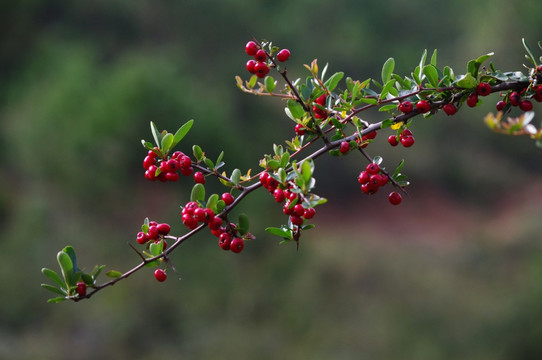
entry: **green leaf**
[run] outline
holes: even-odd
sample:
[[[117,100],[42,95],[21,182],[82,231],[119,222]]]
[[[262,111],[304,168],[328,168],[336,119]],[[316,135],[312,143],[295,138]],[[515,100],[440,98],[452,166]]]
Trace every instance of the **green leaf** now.
[[[161,141],[161,136],[159,131],[155,124],[151,120],[150,124],[151,128],[151,131],[157,147],[160,147]]]
[[[68,299],[65,297],[57,297],[55,298],[51,298],[47,300],[47,303],[57,303]]]
[[[232,174],[230,179],[231,181],[234,185],[238,185],[240,180],[241,175],[241,171],[237,168],[233,170]]]
[[[202,150],[200,146],[194,144],[192,148],[194,156],[195,157],[197,161],[201,161],[204,155]]]
[[[272,93],[276,85],[276,83],[273,77],[271,76],[266,76],[264,81],[265,83],[265,90],[270,93]]]
[[[163,252],[163,242],[162,240],[158,242],[154,242],[149,245],[149,250],[152,255],[152,256],[156,256]]]
[[[94,280],[92,276],[89,274],[83,273],[82,275],[81,273],[81,278],[85,284],[89,285],[93,285],[94,284]]]
[[[438,88],[438,72],[435,66],[431,65],[427,65],[423,67],[423,72],[427,78],[429,82],[434,88]]]
[[[437,49],[435,49],[432,55],[430,63],[432,65],[435,67],[437,66]]]
[[[175,147],[187,134],[191,128],[194,122],[193,118],[181,126],[177,131],[174,136],[173,141],[170,147],[171,148]]]
[[[51,280],[62,288],[66,287],[64,283],[58,274],[54,271],[50,269],[46,268],[42,268],[41,272]]]
[[[106,272],[105,275],[112,278],[117,278],[122,276],[122,273],[118,271],[114,270],[109,270],[111,271]]]
[[[396,79],[390,79],[389,81],[385,83],[381,92],[380,96],[379,96],[381,100],[385,100],[392,87],[393,87],[396,81],[394,80]]]
[[[248,88],[250,89],[254,88],[255,84],[256,86],[257,80],[258,79],[256,75],[252,75],[250,79],[248,84],[247,85]]]
[[[400,172],[402,169],[404,165],[404,158],[399,164],[395,170],[392,176],[393,179],[397,179],[396,178],[400,173]]]
[[[212,210],[216,213],[217,201],[218,203],[219,198],[218,194],[212,194],[208,199],[206,204],[206,208],[208,208]]]
[[[273,170],[278,170],[276,169],[280,168],[280,162],[276,160],[272,159],[271,159],[267,161],[267,165]]]
[[[305,113],[305,112],[301,104],[294,100],[291,99],[287,101],[287,106],[291,114],[294,118],[295,119],[301,119]]]
[[[310,159],[306,159],[308,160],[303,161],[301,165],[301,172],[304,182],[307,183],[309,182],[312,176],[314,165],[313,161]]]
[[[378,111],[381,112],[385,112],[398,109],[396,104],[388,104],[380,107]]]
[[[275,235],[289,240],[293,240],[293,238],[291,230],[284,230],[280,228],[273,227],[269,227],[264,230],[273,235]]]
[[[238,220],[238,225],[239,225],[236,229],[241,235],[245,235],[248,231],[249,227],[249,220],[247,215],[243,213],[239,215]]]
[[[219,164],[223,164],[222,161],[224,155],[224,151],[221,151],[221,152],[218,157],[216,161],[217,166],[218,168]]]
[[[221,200],[218,200],[216,205],[216,209],[215,213],[217,213],[217,214],[222,212],[226,206],[225,202],[224,201],[220,199]]]
[[[479,69],[482,63],[493,55],[495,53],[488,53],[488,54],[480,56],[480,57],[474,60],[469,61],[467,65],[467,71],[475,78],[477,78]]]
[[[337,72],[328,79],[324,84],[327,89],[331,92],[335,89],[342,78],[343,78],[344,74],[343,72]]]
[[[469,72],[465,75],[459,77],[454,83],[456,86],[467,89],[471,89],[477,86],[478,83],[475,77]]]
[[[526,39],[522,38],[522,42],[524,47],[527,52],[529,57],[535,66],[537,66],[537,63],[536,58],[532,50],[525,40]]]
[[[105,265],[101,265],[99,266],[95,266],[95,267],[92,272],[91,275],[93,278],[94,279],[96,279],[100,274],[105,267]]]
[[[165,136],[162,137],[161,144],[161,148],[162,152],[167,153],[170,149],[173,143],[174,138],[173,134],[169,133],[166,133]]]
[[[417,78],[417,83],[419,84],[421,81],[423,72],[423,68],[424,68],[427,56],[427,49],[425,49],[420,60],[419,66],[415,69],[417,70],[415,74]]]
[[[203,185],[204,184],[198,183],[193,186],[191,193],[191,198],[190,196],[191,201],[204,201],[205,197],[205,189]]]
[[[54,286],[47,284],[41,284],[41,287],[48,290],[60,295],[65,296],[67,295],[66,291],[62,291],[62,290]]]
[[[385,119],[382,123],[381,128],[383,129],[389,127],[395,123],[396,122],[392,119]]]
[[[60,251],[57,255],[57,260],[60,266],[63,277],[65,282],[68,287],[74,285],[73,280],[73,276],[74,270],[72,261],[70,257],[66,252],[62,251]]]
[[[288,164],[290,159],[290,155],[287,151],[282,154],[280,162],[280,166],[281,168],[285,168]]]
[[[395,64],[394,58],[390,57],[383,65],[381,73],[382,83],[387,83],[391,78],[391,76],[394,70]]]
[[[203,160],[205,164],[206,164],[209,169],[214,169],[215,166],[212,160],[208,158],[204,158]]]

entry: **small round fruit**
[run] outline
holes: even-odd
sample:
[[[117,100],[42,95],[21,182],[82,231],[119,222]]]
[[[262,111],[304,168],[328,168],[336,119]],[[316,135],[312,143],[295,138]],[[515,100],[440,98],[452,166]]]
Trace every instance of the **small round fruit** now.
[[[347,153],[350,149],[350,144],[346,141],[342,141],[340,145],[339,151],[343,154]]]
[[[368,182],[370,178],[370,174],[366,171],[361,171],[358,177],[358,181],[360,184],[364,184]]]
[[[301,204],[297,204],[293,207],[294,211],[294,214],[298,216],[302,216],[303,215],[305,210],[304,208]]]
[[[255,74],[256,72],[254,68],[256,64],[256,61],[252,59],[248,61],[247,60],[246,67],[247,71],[252,74]]]
[[[230,250],[232,239],[230,234],[225,232],[219,236],[219,246],[224,250]]]
[[[417,111],[420,113],[426,113],[430,111],[430,103],[425,100],[421,100],[417,102],[416,107]]]
[[[159,234],[159,233],[158,229],[156,225],[151,225],[148,230],[147,232],[147,236],[149,240],[154,240],[158,238]]]
[[[87,285],[83,282],[78,282],[76,285],[76,291],[80,297],[84,297],[86,294]]]
[[[257,62],[255,66],[254,65],[254,70],[258,78],[264,78],[269,72],[269,68],[267,64],[263,62]]]
[[[232,194],[230,193],[223,193],[221,196],[221,198],[224,202],[227,205],[231,205],[234,201],[235,200]]]
[[[198,208],[194,210],[194,212],[193,216],[195,220],[199,222],[203,222],[206,218],[207,216],[206,212],[204,208]]]
[[[412,146],[415,142],[415,140],[413,136],[412,135],[408,135],[408,136],[401,137],[400,141],[402,145],[402,146],[407,148]]]
[[[477,105],[478,101],[478,94],[476,93],[472,93],[468,96],[467,101],[467,105],[470,107],[474,107]]]
[[[399,106],[399,110],[405,114],[412,112],[413,108],[413,106],[411,102],[409,101],[402,101]]]
[[[476,89],[476,93],[481,96],[486,96],[490,94],[491,92],[491,87],[488,83],[482,82],[478,84]]]
[[[163,235],[168,235],[171,230],[171,228],[169,224],[165,223],[161,223],[157,225],[158,232]]]
[[[143,165],[144,169],[148,169],[151,165],[155,165],[156,163],[156,157],[152,157],[148,155],[144,158]]]
[[[446,114],[450,116],[455,114],[457,111],[457,109],[455,105],[451,103],[444,105],[443,109]]]
[[[267,55],[265,51],[261,49],[259,49],[254,56],[254,59],[255,57],[256,61],[261,62],[265,61],[267,57]]]
[[[162,282],[163,282],[167,279],[167,275],[165,271],[161,269],[156,269],[154,272],[154,276],[157,281]]]
[[[366,172],[370,175],[377,174],[380,172],[380,168],[378,164],[376,163],[369,163],[366,168]]]
[[[501,111],[505,108],[506,104],[506,102],[505,102],[501,100],[502,101],[498,101],[496,105],[496,109],[499,111]]]
[[[244,246],[244,242],[243,239],[239,238],[233,238],[230,244],[230,250],[235,253],[239,253],[243,250]]]
[[[388,138],[388,143],[392,146],[397,146],[399,142],[398,143],[397,136],[395,135],[390,135]]]
[[[313,208],[309,208],[305,209],[303,216],[306,219],[312,219],[315,215],[315,209]]]
[[[284,62],[288,60],[290,56],[290,51],[287,49],[281,49],[277,55],[277,60],[280,62]]]
[[[289,219],[290,219],[291,223],[297,226],[301,226],[302,225],[304,220],[303,217],[295,215],[291,215]]]
[[[402,196],[397,192],[391,192],[388,197],[389,202],[393,205],[399,205],[402,201]]]
[[[139,244],[143,244],[148,241],[148,239],[145,233],[141,231],[142,232],[138,232],[137,237],[136,239]]]
[[[533,108],[533,104],[528,100],[522,100],[519,105],[520,109],[523,111],[531,111]]]
[[[197,171],[199,172],[195,172],[193,176],[196,183],[205,184],[205,177],[202,172]]]
[[[277,203],[282,203],[285,199],[286,197],[283,190],[278,188],[274,190],[273,195],[274,198]]]
[[[256,54],[259,49],[259,47],[256,42],[252,41],[248,41],[245,47],[246,54],[250,56],[252,56],[256,55]]]
[[[521,97],[518,92],[512,92],[509,97],[510,98],[510,102],[512,106],[516,106],[520,105],[521,99]]]
[[[305,133],[305,129],[303,125],[301,124],[296,124],[294,129],[296,134],[300,136],[304,135]]]
[[[215,217],[211,218],[208,224],[208,227],[212,230],[210,231],[215,231],[220,229],[222,225],[222,218],[221,218],[217,216],[213,216]]]

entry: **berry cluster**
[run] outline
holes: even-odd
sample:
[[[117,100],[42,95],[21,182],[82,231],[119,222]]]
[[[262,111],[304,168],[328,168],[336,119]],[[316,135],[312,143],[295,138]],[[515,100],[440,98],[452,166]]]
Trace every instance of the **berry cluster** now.
[[[414,137],[412,133],[409,129],[404,129],[398,136],[396,135],[390,135],[388,138],[389,145],[396,146],[400,143],[404,147],[408,148],[414,145],[415,141]]]
[[[328,115],[327,111],[325,109],[326,104],[327,100],[327,95],[325,94],[320,95],[315,101],[315,104],[312,109],[314,113],[314,117],[317,119],[323,120],[327,119]]]
[[[533,106],[532,102],[530,100],[523,98],[519,92],[515,91],[508,93],[504,99],[496,103],[496,107],[498,111],[503,111],[508,104],[514,107],[519,107],[523,111],[527,112],[532,110]],[[532,97],[534,99],[538,102],[542,102],[542,85],[537,85],[532,87],[533,92]],[[526,93],[524,92],[528,89],[524,89],[521,93]]]
[[[366,194],[375,194],[379,188],[385,186],[388,182],[388,176],[382,172],[381,167],[375,162],[371,162],[373,163],[368,164],[365,170],[361,171],[358,177],[358,181],[361,186],[361,190]],[[389,202],[394,205],[397,205],[401,203],[402,199],[401,195],[397,192],[393,192],[389,194]]]
[[[268,54],[264,51],[259,44],[254,41],[248,41],[245,47],[245,51],[247,55],[255,57],[251,59],[246,63],[246,68],[249,73],[254,74],[259,78],[263,78],[269,73],[270,69],[270,64],[267,62],[268,58]],[[281,49],[277,54],[276,59],[280,62],[284,62],[288,60],[290,56],[290,51],[287,49]]]
[[[152,150],[149,150],[147,155],[144,159],[143,164],[145,170],[145,178],[151,181],[155,181],[158,180],[164,182],[170,181],[174,182],[179,179],[179,170],[185,176],[190,176],[193,172],[192,162],[190,157],[179,151],[177,151],[168,158],[162,158],[157,154],[158,149],[155,148],[156,152]]]
[[[416,111],[421,114],[422,114],[426,113],[430,111],[431,107],[429,102],[425,100],[421,100],[416,103]],[[402,102],[398,105],[398,108],[402,113],[407,114],[411,113],[414,108],[413,104],[409,101],[407,100]]]
[[[215,214],[213,209],[201,207],[199,203],[195,201],[191,201],[184,206],[181,213],[183,224],[191,230],[195,229],[200,223],[207,224],[212,234],[219,238],[219,246],[224,250],[230,250],[235,253],[240,253],[244,247],[244,241],[237,232],[235,224],[229,224],[223,227],[223,219]],[[227,205],[231,205],[235,199],[230,193],[225,193],[220,197],[225,203]]]
[[[147,231],[141,231],[137,233],[136,241],[140,244],[145,244],[151,241],[157,242],[163,239],[164,243],[164,249],[167,245],[163,237],[164,236],[168,235],[171,230],[170,224],[164,223],[158,223],[155,221],[149,221]]]
[[[298,227],[302,226],[305,219],[312,219],[315,215],[315,209],[309,206],[305,207],[303,204],[303,199],[300,193],[294,192],[294,185],[288,182],[285,187],[281,184],[267,172],[262,172],[259,179],[264,188],[266,188],[273,196],[277,203],[284,203],[283,208],[283,212],[285,215],[289,215],[289,221],[294,225]]]

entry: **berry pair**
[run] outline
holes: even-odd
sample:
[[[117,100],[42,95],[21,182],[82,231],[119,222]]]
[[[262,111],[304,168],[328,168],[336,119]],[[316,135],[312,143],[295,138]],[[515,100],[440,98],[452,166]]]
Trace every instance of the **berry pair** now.
[[[317,119],[324,120],[328,118],[328,114],[326,110],[325,110],[327,99],[327,95],[325,94],[321,94],[315,101],[315,103],[317,104],[313,105],[312,111],[313,109],[314,117]]]
[[[402,146],[406,147],[407,148],[412,146],[415,142],[415,141],[414,137],[412,133],[409,129],[405,129],[399,134],[399,138],[395,135],[389,135],[388,140],[389,144],[393,146],[397,146],[400,142]]]
[[[144,159],[143,164],[145,170],[145,178],[150,181],[154,181],[158,180],[164,182],[171,181],[173,182],[178,181],[179,177],[178,170],[185,176],[189,176],[192,175],[193,171],[192,163],[190,157],[179,151],[173,153],[171,157],[163,159],[159,157],[155,151],[149,150],[147,155]]]
[[[428,101],[424,100],[421,100],[416,103],[416,109],[418,113],[422,114],[426,113],[430,111],[431,107]],[[412,112],[414,107],[412,103],[410,101],[406,100],[406,101],[401,102],[398,107],[398,108],[402,113],[407,114],[411,113]]]

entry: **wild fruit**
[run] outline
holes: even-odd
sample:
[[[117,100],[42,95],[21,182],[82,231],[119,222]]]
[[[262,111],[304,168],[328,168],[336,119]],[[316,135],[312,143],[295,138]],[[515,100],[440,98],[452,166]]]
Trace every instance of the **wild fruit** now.
[[[531,111],[533,107],[533,104],[528,100],[522,100],[519,105],[520,109],[523,111]]]
[[[498,101],[496,105],[496,109],[499,111],[501,111],[505,108],[506,104],[506,102],[505,102],[501,100],[502,101]]]
[[[395,135],[390,135],[388,138],[388,143],[392,146],[397,146],[399,142],[398,143],[397,136]]]
[[[444,105],[443,109],[446,114],[450,116],[455,114],[457,111],[457,109],[455,105],[450,103],[445,105]]]
[[[340,145],[339,151],[343,154],[347,153],[350,149],[350,145],[349,142],[345,141],[342,141]]]
[[[284,62],[288,60],[290,56],[290,51],[287,49],[282,49],[277,55],[277,60],[280,62]]]
[[[413,108],[413,106],[411,102],[409,101],[402,101],[399,106],[399,110],[405,114],[412,112]]]
[[[243,250],[244,246],[244,242],[243,239],[237,237],[233,239],[230,244],[230,250],[235,253],[239,253]]]
[[[154,276],[157,281],[162,282],[166,280],[167,279],[167,275],[165,271],[161,269],[158,269],[154,271]]]
[[[488,83],[482,82],[478,84],[476,89],[476,93],[481,96],[486,96],[490,94],[491,92],[491,87]]]
[[[252,56],[256,55],[257,51],[259,50],[259,46],[253,41],[248,41],[245,47],[246,54],[250,56]]]
[[[86,294],[87,285],[83,282],[78,282],[76,285],[76,291],[80,297],[84,297]]]
[[[470,107],[474,107],[477,105],[478,101],[478,94],[476,93],[472,93],[468,96],[467,101],[467,105]]]
[[[402,196],[397,192],[391,192],[388,197],[389,202],[393,205],[399,205],[402,201]]]
[[[417,111],[422,114],[430,111],[430,103],[425,100],[421,100],[417,102],[416,107]]]

